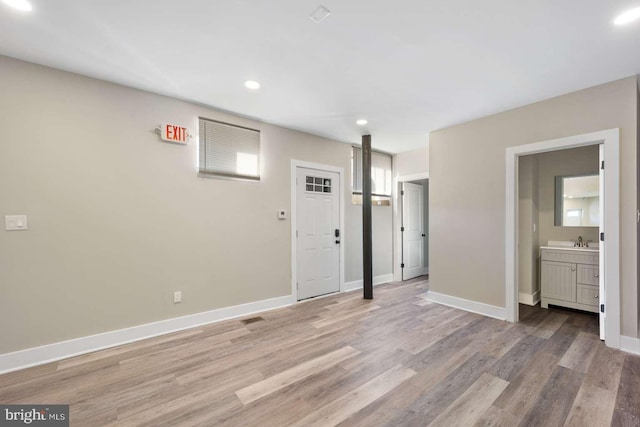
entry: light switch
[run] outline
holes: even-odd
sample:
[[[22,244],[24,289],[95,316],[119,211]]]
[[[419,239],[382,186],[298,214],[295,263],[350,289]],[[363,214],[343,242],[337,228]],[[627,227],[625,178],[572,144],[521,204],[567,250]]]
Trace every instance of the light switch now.
[[[278,213],[278,219],[282,220],[286,219],[287,215],[287,214],[286,210],[279,210]]]
[[[5,229],[8,231],[15,231],[28,230],[27,215],[5,215]]]

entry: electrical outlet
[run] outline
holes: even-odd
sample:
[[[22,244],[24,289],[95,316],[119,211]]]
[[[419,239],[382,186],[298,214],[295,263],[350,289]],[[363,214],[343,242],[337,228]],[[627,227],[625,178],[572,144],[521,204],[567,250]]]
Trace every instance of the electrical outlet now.
[[[182,295],[181,291],[175,291],[173,297],[173,302],[176,303],[181,303],[182,301]]]

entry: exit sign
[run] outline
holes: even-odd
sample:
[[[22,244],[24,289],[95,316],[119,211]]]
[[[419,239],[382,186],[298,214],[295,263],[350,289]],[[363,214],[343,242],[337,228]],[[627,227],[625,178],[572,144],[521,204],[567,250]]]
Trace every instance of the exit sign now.
[[[179,125],[165,124],[160,125],[160,135],[162,140],[175,143],[187,144],[190,137],[190,133],[188,129]]]

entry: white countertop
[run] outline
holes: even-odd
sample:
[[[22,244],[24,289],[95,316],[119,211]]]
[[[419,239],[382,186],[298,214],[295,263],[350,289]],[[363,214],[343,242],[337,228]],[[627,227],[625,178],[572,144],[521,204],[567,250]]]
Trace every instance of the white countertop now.
[[[541,246],[540,249],[546,249],[559,250],[568,251],[589,252],[597,253],[599,252],[599,248],[582,247],[577,247],[555,246]]]

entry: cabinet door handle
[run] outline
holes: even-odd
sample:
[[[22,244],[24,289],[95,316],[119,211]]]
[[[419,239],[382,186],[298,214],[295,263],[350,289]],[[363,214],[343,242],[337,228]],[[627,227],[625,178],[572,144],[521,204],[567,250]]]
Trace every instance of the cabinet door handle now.
[[[594,275],[595,278],[598,278],[599,276],[598,272],[597,274],[596,272]]]
[[[576,269],[577,268],[573,267],[572,266],[571,271],[576,271]]]
[[[593,297],[597,299],[598,297],[598,295],[596,295]]]

